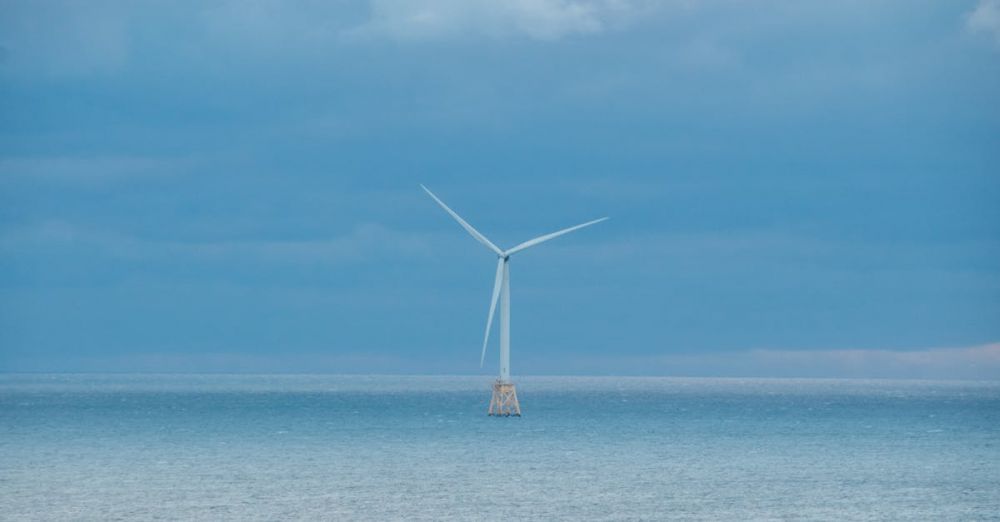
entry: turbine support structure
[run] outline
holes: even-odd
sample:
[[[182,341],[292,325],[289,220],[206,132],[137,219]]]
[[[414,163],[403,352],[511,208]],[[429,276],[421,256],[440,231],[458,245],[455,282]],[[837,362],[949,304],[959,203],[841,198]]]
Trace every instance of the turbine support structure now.
[[[510,373],[510,287],[509,256],[502,257],[502,278],[500,294],[500,359],[499,378],[498,382],[507,384],[511,384]]]
[[[516,416],[520,417],[521,413],[519,403],[517,397],[515,386],[512,382],[503,382],[498,379],[493,386],[493,391],[488,413],[489,416]]]
[[[521,416],[521,413],[515,386],[510,377],[510,316],[509,255],[502,258],[502,279],[500,291],[500,374],[493,386],[493,392],[488,412],[488,416]]]

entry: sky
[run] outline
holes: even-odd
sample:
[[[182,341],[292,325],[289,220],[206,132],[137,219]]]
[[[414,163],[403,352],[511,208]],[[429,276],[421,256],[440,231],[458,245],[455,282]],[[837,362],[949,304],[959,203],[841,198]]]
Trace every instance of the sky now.
[[[483,369],[478,364],[496,257],[462,230],[418,188],[422,182],[501,248],[603,215],[612,219],[523,252],[511,261],[512,373],[529,374],[1000,379],[1000,0],[729,1],[721,0],[467,0],[79,2],[0,1],[0,372],[301,372],[495,375],[496,331]]]

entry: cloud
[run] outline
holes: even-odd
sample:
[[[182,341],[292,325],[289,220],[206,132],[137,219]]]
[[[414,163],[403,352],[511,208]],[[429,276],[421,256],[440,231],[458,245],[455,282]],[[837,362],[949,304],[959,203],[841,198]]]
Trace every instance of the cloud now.
[[[981,0],[977,6],[968,16],[966,20],[966,26],[969,31],[973,33],[984,33],[993,38],[995,44],[1000,45],[1000,0]]]
[[[209,372],[232,373],[346,373],[357,371],[377,373],[391,373],[408,367],[408,362],[392,355],[345,353],[286,353],[279,355],[253,354],[235,352],[209,351],[205,353],[186,353],[166,352],[84,356],[68,355],[57,360],[24,354],[3,362],[6,371],[27,372],[145,372],[168,373],[202,373]],[[421,371],[432,373],[428,367],[420,367]]]
[[[860,349],[801,350],[797,349],[755,349],[743,351],[632,357],[578,357],[561,370],[568,373],[590,373],[732,377],[831,378],[969,379],[978,380],[1000,380],[1000,342],[970,347],[914,349],[909,350]],[[526,365],[544,367],[546,361],[527,361]]]
[[[1000,342],[979,346],[959,348],[939,348],[899,351],[872,349],[835,350],[753,350],[742,352],[673,355],[657,357],[577,357],[555,360],[525,354],[522,368],[532,368],[531,375],[631,375],[687,377],[919,379],[940,380],[1000,380]],[[464,363],[456,364],[453,358],[439,354],[423,354],[419,357],[401,355],[391,350],[357,353],[330,347],[324,350],[273,354],[251,354],[209,350],[197,353],[141,353],[61,357],[57,360],[25,354],[7,360],[7,371],[80,371],[227,372],[396,373],[420,374],[465,373],[470,370]]]
[[[81,184],[98,184],[136,178],[145,178],[165,175],[179,167],[176,161],[159,158],[139,156],[111,156],[77,157],[25,157],[0,159],[0,180],[7,180],[21,178]]]
[[[130,57],[129,34],[129,21],[133,11],[115,2],[98,1],[94,2],[64,2],[40,4],[36,2],[20,2],[6,3],[1,7],[0,32],[3,36],[3,65],[14,70],[37,72],[54,76],[105,74],[115,73],[128,63]]]
[[[863,377],[948,378],[970,378],[993,379],[1000,378],[1000,342],[979,346],[960,348],[939,348],[905,351],[866,349],[823,350],[819,351],[755,350],[749,353],[750,362],[759,368],[777,367],[782,373],[796,373],[805,375]]]
[[[484,0],[373,0],[371,4],[371,17],[369,21],[349,32],[352,37],[383,37],[400,40],[432,40],[471,35],[490,38],[523,37],[538,40],[554,40],[569,36],[601,33],[635,15],[640,6],[635,2],[624,0],[514,0],[503,2]]]
[[[171,243],[170,249],[205,260],[220,259],[244,260],[253,259],[267,263],[318,263],[361,262],[375,258],[399,256],[424,256],[430,254],[430,247],[423,238],[395,231],[378,224],[365,223],[355,226],[350,233],[337,237],[312,240],[288,241],[228,241],[202,244],[196,243]]]
[[[78,226],[64,221],[53,220],[19,227],[12,227],[0,234],[0,251],[9,254],[28,254],[52,248],[71,249],[77,253],[82,249],[99,253],[111,259],[142,261],[172,258],[193,262],[223,262],[244,263],[249,260],[269,264],[349,263],[394,256],[427,256],[431,250],[426,238],[398,232],[378,224],[366,223],[357,225],[348,233],[340,236],[307,240],[224,240],[208,242],[195,242],[171,240],[150,240],[115,232]]]

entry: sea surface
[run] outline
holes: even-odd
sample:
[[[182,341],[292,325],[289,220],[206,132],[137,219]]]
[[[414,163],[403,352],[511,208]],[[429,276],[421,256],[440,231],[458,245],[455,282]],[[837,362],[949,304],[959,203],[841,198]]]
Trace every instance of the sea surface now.
[[[1000,382],[972,382],[554,377],[525,377],[517,380],[523,418],[486,417],[491,377],[272,375],[0,375],[0,520],[962,520],[1000,520]]]

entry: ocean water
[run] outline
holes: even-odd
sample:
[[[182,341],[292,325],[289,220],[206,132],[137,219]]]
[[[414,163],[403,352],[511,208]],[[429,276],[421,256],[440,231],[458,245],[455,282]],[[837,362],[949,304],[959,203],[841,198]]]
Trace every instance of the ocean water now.
[[[1000,520],[1000,383],[899,381],[526,377],[517,380],[523,418],[486,417],[490,377],[323,376],[311,375],[14,375],[0,375],[0,520],[927,520]]]

